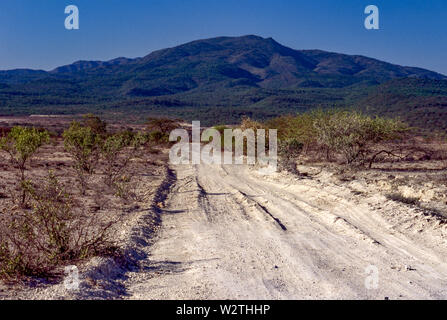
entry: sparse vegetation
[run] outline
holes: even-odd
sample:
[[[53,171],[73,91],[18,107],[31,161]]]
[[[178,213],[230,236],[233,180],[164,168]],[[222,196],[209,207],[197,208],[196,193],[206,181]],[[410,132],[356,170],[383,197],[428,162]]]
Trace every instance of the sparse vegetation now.
[[[278,129],[278,137],[280,141],[281,148],[285,149],[290,154],[290,148],[294,149],[296,154],[291,156],[297,156],[302,150],[304,155],[314,151],[329,161],[339,156],[348,164],[364,164],[376,158],[375,146],[386,141],[402,139],[404,133],[408,130],[406,125],[400,121],[378,117],[371,117],[357,112],[340,110],[317,110],[294,116],[285,116],[274,119],[267,123],[268,127]]]
[[[163,117],[158,118],[154,117],[148,118],[146,123],[149,134],[149,141],[157,144],[162,143],[169,143],[169,138],[170,132],[175,129],[179,128],[179,120]]]
[[[401,134],[405,132],[406,126],[399,121],[377,117],[373,118],[357,112],[339,111],[321,112],[315,113],[317,114],[313,123],[316,133],[317,144],[327,150],[328,154],[335,153],[341,154],[348,165],[358,161],[365,162],[373,151],[373,147],[375,144],[399,138]]]
[[[26,187],[32,198],[32,208],[28,210],[13,207],[0,213],[0,276],[7,277],[22,275],[31,276],[35,275],[39,276],[46,275],[56,266],[70,261],[74,261],[88,257],[94,254],[103,253],[111,248],[111,240],[109,232],[113,222],[102,223],[95,215],[87,214],[80,206],[76,205],[74,200],[66,191],[66,187],[61,184],[51,171],[42,186],[34,186],[28,182]]]
[[[49,133],[45,130],[38,130],[35,128],[27,128],[18,126],[11,129],[7,136],[0,139],[0,148],[8,153],[11,161],[15,165],[19,171],[18,177],[20,188],[22,189],[21,204],[23,206],[26,200],[26,187],[25,189],[26,178],[25,173],[27,164],[38,148],[49,141]]]
[[[147,141],[146,135],[139,133],[135,133],[131,131],[126,131],[109,135],[104,141],[101,146],[101,154],[105,164],[104,174],[105,172],[105,184],[108,186],[113,187],[117,190],[117,194],[124,198],[129,193],[125,191],[126,184],[129,183],[131,178],[123,174],[129,163],[132,159],[138,157],[143,150],[141,149]]]
[[[51,277],[57,274],[58,267],[79,262],[94,255],[111,254],[116,253],[115,238],[116,223],[124,219],[123,213],[129,214],[139,207],[138,203],[148,194],[148,190],[141,190],[141,182],[148,176],[156,180],[150,175],[139,175],[138,172],[149,170],[159,166],[155,161],[149,161],[148,157],[163,157],[162,153],[156,156],[145,148],[149,136],[141,130],[125,129],[108,132],[106,123],[96,116],[89,114],[81,122],[75,121],[62,133],[62,137],[53,134],[49,145],[49,133],[45,130],[27,127],[15,127],[1,131],[0,145],[3,155],[9,157],[9,163],[5,157],[0,157],[0,163],[3,169],[0,190],[0,278],[14,280],[23,277]],[[12,179],[11,166],[19,171],[20,190],[26,195],[26,206],[17,203],[11,184],[6,179]],[[43,149],[35,163],[29,161],[39,148]],[[150,148],[157,148],[153,142]],[[76,192],[77,188],[82,189],[81,193]],[[54,150],[58,150],[59,154],[53,154]]]
[[[147,166],[156,164],[145,145],[156,148],[157,143],[164,145],[164,137],[179,124],[171,120],[166,126],[160,119],[154,120],[151,125],[131,129],[123,126],[108,126],[98,117],[91,115],[78,122],[72,122],[61,136],[53,135],[52,144],[48,144],[48,132],[36,129],[19,129],[34,137],[26,143],[35,147],[21,150],[27,154],[24,168],[29,171],[21,184],[28,197],[26,207],[18,206],[11,199],[9,182],[0,182],[0,277],[12,279],[22,276],[48,276],[58,267],[96,255],[111,253],[114,247],[113,235],[114,223],[123,217],[116,212],[126,212],[141,204],[135,195],[139,186],[139,195],[151,191],[141,190],[141,174]],[[372,182],[378,169],[391,159],[397,163],[404,161],[412,162],[437,159],[442,163],[445,147],[439,145],[438,140],[430,141],[430,149],[424,145],[425,140],[407,139],[412,133],[399,121],[369,116],[344,110],[319,110],[295,115],[283,116],[264,123],[245,117],[240,124],[240,129],[278,129],[279,168],[300,175],[314,174],[303,165],[297,168],[297,162],[317,164],[315,173],[323,166],[357,170],[355,176],[350,175],[349,179],[339,179],[338,183],[353,183],[361,177],[362,167],[372,161],[376,163],[374,170],[368,170]],[[12,177],[11,161],[19,169],[14,159],[22,159],[13,139],[18,129],[5,130],[1,140],[2,154],[11,158],[10,163],[3,160],[3,176]],[[413,205],[426,204],[423,192],[407,193],[417,195],[421,194],[421,198],[406,197],[396,188],[391,187],[385,191],[387,198],[402,203]],[[412,179],[399,181],[398,188],[410,184]],[[40,149],[36,163],[28,161]],[[227,125],[213,127],[222,133]],[[80,171],[86,178],[83,183],[78,176]],[[442,214],[443,206],[436,206],[437,210]],[[85,193],[76,192],[82,186]],[[159,138],[151,140],[151,133]],[[57,149],[54,157],[48,156]],[[53,170],[44,177],[49,168]],[[354,195],[362,195],[359,190]],[[13,160],[11,154],[17,155]]]
[[[296,162],[301,153],[303,149],[303,143],[302,143],[295,139],[284,139],[279,142],[278,149],[278,154],[279,158],[278,163],[278,169],[281,171],[285,170],[294,174],[298,174],[300,173],[297,168],[297,164]]]
[[[107,133],[107,122],[103,121],[97,116],[93,114],[89,113],[83,117],[83,122],[84,126],[90,128],[94,134],[101,136],[105,136]]]
[[[74,168],[77,174],[80,184],[82,194],[86,192],[87,184],[86,175],[92,174],[99,159],[101,145],[103,141],[102,137],[94,131],[91,127],[82,125],[78,122],[73,122],[69,128],[63,134],[65,149],[72,157],[74,161]]]

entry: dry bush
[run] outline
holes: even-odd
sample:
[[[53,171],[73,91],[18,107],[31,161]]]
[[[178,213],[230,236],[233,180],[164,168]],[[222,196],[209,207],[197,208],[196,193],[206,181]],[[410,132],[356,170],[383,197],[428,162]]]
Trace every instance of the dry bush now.
[[[244,117],[241,122],[240,129],[243,131],[247,129],[251,129],[256,133],[258,129],[266,129],[266,126],[263,124],[257,121],[251,119],[247,117]]]
[[[281,171],[287,171],[294,174],[301,174],[297,168],[297,160],[301,153],[303,148],[303,144],[295,139],[290,139],[288,140],[280,140],[278,147],[278,153],[279,157],[278,162],[278,169]]]
[[[150,139],[148,135],[143,133],[126,130],[115,133],[108,133],[105,122],[90,113],[84,119],[84,123],[73,122],[69,129],[65,130],[63,134],[65,150],[72,156],[80,187],[81,194],[85,195],[87,189],[91,189],[91,175],[101,168],[104,175],[104,183],[109,189],[113,188],[116,196],[126,200],[134,198],[132,190],[134,186],[132,179],[131,173],[127,170],[132,160],[141,156]],[[175,120],[157,119],[152,119],[150,122],[152,129],[163,130],[168,130],[173,127],[176,122]],[[95,189],[102,188],[96,185]]]
[[[265,147],[267,151],[269,143],[269,134],[268,129],[265,124],[253,120],[248,117],[243,117],[241,123],[237,129],[244,133],[248,130],[252,130],[254,134],[255,143],[257,143],[257,135],[259,129],[265,130]],[[230,128],[223,125],[218,126],[212,127],[219,132],[221,136],[221,143],[222,149],[228,148],[228,146],[225,146],[225,130]],[[249,138],[244,137],[242,142],[244,142],[242,151],[244,155],[247,155],[248,150],[247,139]],[[235,150],[236,137],[233,136],[231,143],[231,150]]]
[[[38,187],[27,184],[26,188],[32,197],[32,209],[28,210],[15,207],[0,212],[0,276],[7,278],[14,278],[22,275],[31,276],[47,276],[55,267],[95,255],[109,253],[112,248],[110,231],[113,223],[100,220],[97,216],[88,213],[66,192],[64,187],[50,171],[47,180]]]
[[[120,198],[126,202],[128,202],[132,200],[137,201],[142,200],[138,197],[137,190],[138,184],[135,180],[134,182],[134,177],[128,174],[127,175],[123,175],[116,179],[113,186],[115,191],[115,196],[119,197]]]
[[[388,162],[405,161],[409,162],[418,161],[430,161],[443,160],[447,159],[447,146],[442,141],[429,139],[420,136],[416,136],[410,132],[401,136],[404,138],[394,141],[387,141],[374,145],[370,153],[371,155],[368,160],[370,169],[373,163],[384,162]]]
[[[360,161],[365,161],[371,155],[374,145],[381,142],[398,139],[400,134],[406,130],[406,126],[398,121],[379,117],[373,118],[356,112],[340,111],[329,112],[325,117],[319,117],[315,120],[314,125],[316,129],[317,139],[319,145],[323,146],[332,152],[341,153],[348,164]]]
[[[89,113],[91,114],[84,115],[83,120],[83,125],[86,127],[90,128],[93,132],[94,134],[98,135],[103,136],[107,134],[107,123],[103,121],[97,116],[93,114]]]
[[[404,134],[407,130],[407,126],[399,121],[395,120],[378,117],[373,118],[354,111],[332,110],[315,110],[310,112],[293,116],[283,116],[272,120],[267,123],[269,127],[278,130],[278,138],[280,142],[295,141],[304,154],[314,151],[324,157],[329,161],[336,156],[342,157],[345,163],[349,164],[358,163],[362,164],[375,159],[375,153],[374,146],[385,141],[402,139]]]
[[[65,150],[71,155],[74,161],[74,166],[80,185],[81,194],[85,194],[87,187],[87,177],[92,174],[99,160],[101,147],[103,140],[102,136],[89,126],[85,126],[75,121],[71,124],[69,129],[65,130],[63,134]]]
[[[151,117],[147,119],[146,123],[149,134],[148,138],[150,142],[157,144],[169,143],[169,136],[172,130],[179,128],[181,120],[161,117],[162,118]]]
[[[101,155],[105,166],[104,170],[105,176],[105,182],[107,186],[112,186],[116,184],[118,179],[122,177],[131,160],[140,156],[142,152],[142,148],[147,141],[146,136],[140,133],[135,133],[131,131],[125,131],[108,136],[101,145]]]
[[[115,195],[124,199],[136,200],[137,194],[137,186],[132,176],[137,170],[133,167],[134,159],[143,154],[146,138],[144,134],[127,131],[113,134],[107,133],[105,124],[97,117],[89,114],[82,123],[74,122],[63,134],[65,150],[71,155],[76,173],[74,177],[63,170],[65,186],[51,171],[46,179],[38,178],[39,172],[33,176],[32,181],[24,179],[20,186],[27,194],[27,206],[15,206],[14,194],[9,192],[9,200],[3,201],[0,210],[0,277],[12,279],[22,276],[50,276],[60,266],[73,263],[95,255],[112,253],[112,227],[117,221],[111,222],[111,218],[98,212],[105,204],[114,203]],[[15,141],[3,138],[1,143],[5,151],[16,150],[19,156],[21,149],[16,147]],[[83,197],[75,198],[72,190],[76,180],[80,181]],[[24,149],[26,155],[24,163],[36,151],[32,148]],[[104,182],[107,180],[114,190],[114,194],[109,193],[110,189]],[[25,146],[40,146],[40,143],[24,143]],[[25,131],[26,135],[33,137],[34,131]],[[55,146],[48,146],[47,152],[53,152]],[[70,192],[66,192],[68,184],[71,188]],[[3,152],[4,157],[10,153]],[[24,139],[17,139],[20,143]]]

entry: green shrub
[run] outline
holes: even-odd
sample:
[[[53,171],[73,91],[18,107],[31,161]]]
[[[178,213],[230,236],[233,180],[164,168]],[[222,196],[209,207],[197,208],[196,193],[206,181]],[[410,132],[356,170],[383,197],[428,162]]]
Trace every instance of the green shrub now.
[[[407,129],[405,124],[397,120],[389,119],[378,117],[373,118],[354,111],[332,110],[316,110],[294,116],[284,116],[270,120],[267,124],[270,128],[274,128],[278,129],[278,138],[280,141],[294,141],[299,142],[304,152],[313,149],[313,150],[324,151],[327,160],[331,160],[331,155],[336,154],[341,155],[346,163],[350,164],[359,161],[364,163],[371,154],[374,145],[385,141],[402,138]]]
[[[39,130],[35,128],[27,128],[18,126],[20,127],[13,127],[6,137],[0,138],[0,148],[8,153],[12,162],[18,169],[20,173],[19,178],[19,182],[22,189],[22,198],[21,202],[23,206],[26,198],[26,193],[23,185],[26,180],[25,174],[27,162],[44,143],[48,143],[49,139],[49,133],[45,130]]]
[[[371,151],[374,144],[398,138],[406,129],[405,125],[395,120],[377,117],[373,118],[357,112],[341,111],[326,112],[326,116],[317,118],[314,123],[318,144],[326,149],[330,152],[334,152],[342,154],[346,162],[349,164],[359,160],[365,160]]]
[[[148,118],[146,123],[149,134],[149,141],[157,144],[162,143],[169,143],[169,136],[172,130],[179,128],[180,124],[180,120],[161,117],[163,118],[150,117],[152,118]]]
[[[73,121],[68,130],[65,130],[63,134],[65,150],[71,155],[74,160],[74,167],[77,173],[81,187],[81,192],[84,193],[87,186],[86,178],[85,174],[92,174],[99,159],[100,149],[104,139],[90,127],[81,125],[79,122]]]
[[[149,133],[149,141],[157,144],[162,143],[168,143],[169,141],[169,134],[161,132],[162,131],[153,131]]]
[[[146,122],[147,128],[149,132],[157,131],[163,133],[161,134],[165,134],[169,135],[172,130],[179,128],[180,120],[168,118],[160,117],[162,118],[151,117],[149,118],[148,118]]]

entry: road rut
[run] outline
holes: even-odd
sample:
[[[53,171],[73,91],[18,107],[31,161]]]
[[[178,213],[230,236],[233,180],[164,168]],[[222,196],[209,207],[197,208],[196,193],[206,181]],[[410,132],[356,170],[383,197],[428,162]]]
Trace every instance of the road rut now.
[[[128,299],[385,299],[447,299],[447,257],[444,245],[438,246],[435,241],[420,243],[392,226],[383,215],[365,202],[354,201],[345,196],[347,190],[319,181],[301,180],[282,174],[264,176],[251,167],[244,165],[202,165],[175,165],[176,179],[161,210],[162,226],[155,244],[147,249],[148,258],[142,262],[142,270],[130,276],[125,284]],[[377,289],[368,289],[365,284],[367,277],[365,270],[370,264],[379,270]]]

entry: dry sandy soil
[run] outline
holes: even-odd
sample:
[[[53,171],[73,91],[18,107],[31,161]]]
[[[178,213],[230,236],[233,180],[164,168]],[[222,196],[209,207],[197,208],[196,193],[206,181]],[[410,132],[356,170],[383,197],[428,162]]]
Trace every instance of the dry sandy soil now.
[[[138,263],[128,268],[110,263],[83,277],[84,281],[79,292],[67,292],[61,284],[33,292],[31,298],[72,298],[165,299],[434,299],[447,299],[447,230],[444,218],[429,214],[421,208],[387,199],[374,185],[360,179],[346,182],[335,174],[323,171],[309,179],[299,179],[289,174],[281,173],[265,176],[250,166],[216,166],[176,166],[169,179],[170,189],[166,199],[155,208],[162,220],[156,237],[147,242],[143,240],[148,236],[141,225],[133,231],[138,233],[132,250],[138,253]],[[377,266],[379,273],[378,288],[369,290],[365,287],[366,269],[370,265]],[[100,286],[91,284],[91,277],[102,281]]]
[[[81,287],[75,291],[66,290],[63,283],[51,285],[35,285],[30,288],[3,289],[2,298],[44,299],[447,299],[447,235],[445,162],[428,161],[379,165],[373,170],[344,171],[339,167],[321,169],[316,166],[299,166],[300,172],[308,172],[305,178],[282,172],[264,176],[259,168],[243,165],[188,165],[152,168],[150,178],[144,180],[143,167],[139,168],[142,177],[140,191],[147,190],[147,195],[130,214],[121,232],[126,255],[121,262],[110,258],[96,258],[81,266]],[[368,266],[375,266],[378,271],[378,287],[370,290],[365,284]]]
[[[326,173],[321,173],[312,179],[297,179],[287,174],[264,176],[248,166],[200,166],[176,167],[177,178],[162,214],[163,224],[158,240],[150,250],[151,257],[143,262],[144,272],[132,272],[126,283],[126,294],[122,298],[137,299],[385,299],[436,299],[447,298],[447,228],[443,219],[424,215],[421,210],[389,200],[366,184],[338,184],[337,179]],[[377,290],[368,290],[365,286],[365,270],[371,264],[379,269],[379,284]]]
[[[109,234],[113,245],[122,251],[125,255],[117,254],[115,258],[97,257],[88,261],[72,261],[71,265],[75,264],[81,272],[85,283],[100,287],[104,279],[100,278],[96,279],[101,268],[108,268],[115,263],[127,267],[135,260],[136,251],[130,248],[130,244],[134,244],[135,236],[134,229],[140,225],[144,225],[148,239],[159,224],[158,217],[152,208],[152,204],[159,196],[160,185],[166,180],[167,172],[166,161],[167,155],[162,151],[154,149],[144,152],[132,159],[124,173],[129,180],[124,188],[125,192],[119,197],[114,188],[107,187],[103,181],[102,164],[98,165],[94,174],[88,177],[88,188],[84,196],[81,193],[74,169],[72,168],[73,162],[69,154],[64,151],[63,143],[60,139],[40,148],[27,167],[26,176],[37,186],[44,183],[50,170],[54,173],[69,195],[74,199],[75,207],[105,223],[114,222]],[[63,283],[64,277],[64,266],[55,269],[48,279],[22,278],[17,281],[0,282],[0,299],[65,299],[73,297],[75,293],[65,290]],[[3,151],[0,155],[0,214],[7,214],[11,208],[17,207],[20,198],[21,190],[17,181],[18,170],[11,165],[6,154]]]

